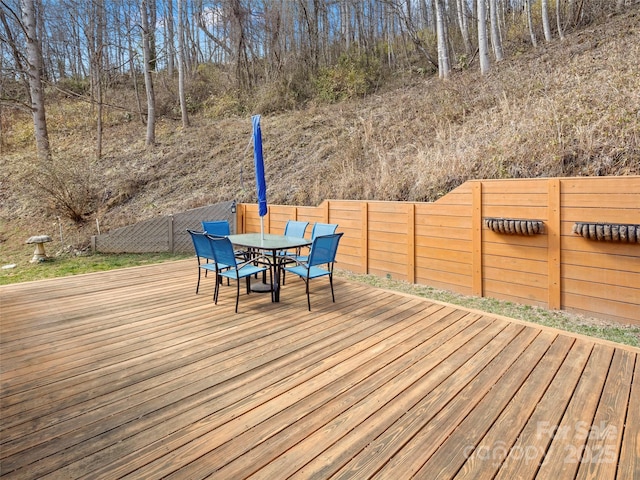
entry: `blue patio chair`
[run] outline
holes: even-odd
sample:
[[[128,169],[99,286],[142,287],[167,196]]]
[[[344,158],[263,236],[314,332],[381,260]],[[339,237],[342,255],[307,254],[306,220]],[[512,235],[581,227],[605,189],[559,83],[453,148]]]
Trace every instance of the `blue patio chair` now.
[[[333,271],[338,245],[343,233],[336,234],[318,236],[314,239],[306,262],[300,262],[297,266],[285,268],[286,271],[293,273],[301,277],[306,282],[306,291],[309,311],[311,311],[310,304],[309,283],[311,279],[329,275],[332,299],[335,304],[335,298],[332,279],[333,275]],[[326,269],[321,267],[326,265]]]
[[[231,279],[237,280],[237,291],[235,311],[237,313],[238,309],[240,290],[240,278],[246,278],[247,294],[250,294],[250,282],[251,276],[268,270],[271,272],[271,267],[254,265],[254,262],[262,260],[268,262],[267,257],[261,258],[253,258],[247,261],[242,262],[238,262],[236,257],[230,240],[226,237],[216,237],[207,235],[215,260],[218,265],[228,265],[229,267],[224,270],[218,270],[218,275]],[[219,285],[217,281],[214,296],[214,303],[217,304],[219,291]],[[272,296],[273,301],[273,279],[270,272],[270,280]]]
[[[190,235],[193,243],[198,265],[198,279],[196,289],[196,295],[199,291],[199,287],[201,279],[201,271],[205,270],[205,278],[208,271],[214,272],[216,276],[216,286],[219,281],[218,273],[220,269],[225,269],[230,267],[230,265],[224,264],[217,264],[213,252],[210,242],[205,232],[200,232],[188,229],[187,231]]]
[[[230,226],[228,220],[217,220],[213,221],[203,221],[201,222],[204,232],[210,235],[221,236],[226,236],[230,235]]]
[[[298,221],[294,220],[288,220],[285,226],[284,235],[294,237],[299,237],[301,238],[305,236],[306,230],[309,224],[309,222]]]
[[[288,220],[284,230],[284,235],[287,236],[303,238],[306,234],[306,230],[309,224],[309,222],[298,221],[294,220]],[[282,265],[290,263],[295,263],[294,257],[300,254],[300,247],[294,251],[283,251],[279,252],[279,257],[280,255]],[[283,277],[283,285],[284,283],[284,275]]]
[[[227,236],[231,234],[229,222],[226,220],[214,220],[210,221],[203,221],[201,222],[203,230],[209,235],[218,236]],[[249,257],[249,252],[242,250],[235,250],[235,254],[237,258],[245,260]]]
[[[330,235],[334,234],[338,226],[337,224],[320,223],[316,222],[313,226],[311,234],[311,240],[314,240],[316,237]],[[301,255],[299,250],[293,255],[289,254],[284,257],[282,261],[283,264],[296,263],[306,262],[308,259],[308,255]],[[285,269],[282,269],[283,276],[282,280],[282,284],[285,285],[285,280],[286,274]]]

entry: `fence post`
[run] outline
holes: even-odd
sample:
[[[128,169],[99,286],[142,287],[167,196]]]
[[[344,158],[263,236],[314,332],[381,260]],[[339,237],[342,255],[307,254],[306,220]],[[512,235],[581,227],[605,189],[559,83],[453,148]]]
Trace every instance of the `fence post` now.
[[[408,205],[407,212],[407,221],[408,225],[407,232],[408,249],[407,254],[408,261],[407,270],[407,279],[409,283],[415,283],[415,204],[412,203]]]
[[[482,253],[482,182],[478,181],[472,183],[472,294],[481,297],[483,296],[483,276]]]
[[[549,179],[548,188],[548,211],[547,215],[548,221],[547,229],[548,243],[548,308],[553,309],[561,309],[561,246],[560,242],[561,232],[561,198],[560,194],[561,186],[559,178]]]
[[[174,234],[173,227],[174,229],[173,215],[169,215],[168,218],[168,223],[167,227],[168,231],[168,247],[169,253],[174,253]]]
[[[361,205],[361,249],[360,247],[361,255],[361,260],[365,275],[369,273],[368,258],[369,258],[368,251],[369,246],[368,241],[368,202],[364,201]]]

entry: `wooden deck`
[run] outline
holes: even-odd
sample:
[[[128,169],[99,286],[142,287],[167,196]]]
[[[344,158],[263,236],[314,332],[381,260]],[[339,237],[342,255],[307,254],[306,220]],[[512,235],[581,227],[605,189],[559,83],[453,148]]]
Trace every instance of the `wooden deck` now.
[[[336,282],[336,304],[331,304],[327,281],[312,282],[312,312],[307,312],[302,281],[288,278],[280,304],[272,304],[266,294],[241,295],[238,315],[233,313],[236,287],[223,286],[218,306],[212,305],[213,279],[204,279],[200,295],[195,295],[196,262],[192,260],[1,287],[1,388],[0,473],[3,478],[145,478],[380,479],[581,478],[630,480],[640,471],[640,350],[482,314],[340,280]]]

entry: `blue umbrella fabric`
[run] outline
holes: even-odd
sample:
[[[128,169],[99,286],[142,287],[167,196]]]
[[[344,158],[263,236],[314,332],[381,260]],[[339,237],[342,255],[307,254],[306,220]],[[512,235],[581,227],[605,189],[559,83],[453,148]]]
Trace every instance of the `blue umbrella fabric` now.
[[[258,202],[261,231],[261,237],[264,241],[264,225],[263,218],[267,213],[266,184],[264,172],[264,164],[262,144],[262,139],[260,123],[260,115],[252,115],[254,151],[254,160],[256,180],[256,187]]]
[[[266,193],[266,184],[264,170],[264,165],[261,130],[260,123],[260,115],[252,115],[253,132],[254,154],[254,158],[256,181],[256,188],[258,200],[259,214],[261,218],[266,215],[268,211]]]

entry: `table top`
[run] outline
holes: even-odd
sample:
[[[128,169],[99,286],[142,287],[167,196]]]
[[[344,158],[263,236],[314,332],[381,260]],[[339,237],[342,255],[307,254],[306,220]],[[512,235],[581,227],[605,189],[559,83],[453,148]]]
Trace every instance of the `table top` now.
[[[241,234],[229,235],[228,237],[232,244],[245,247],[267,250],[286,250],[309,245],[313,242],[306,238],[287,236],[283,235],[265,234],[263,239],[261,233],[249,233],[245,234]]]

